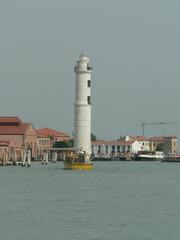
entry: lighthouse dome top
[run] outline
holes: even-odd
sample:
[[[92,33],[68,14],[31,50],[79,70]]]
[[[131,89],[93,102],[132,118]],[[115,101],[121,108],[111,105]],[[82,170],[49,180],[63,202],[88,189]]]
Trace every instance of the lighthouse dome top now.
[[[75,72],[91,72],[92,70],[92,66],[91,68],[89,57],[87,57],[84,53],[83,51],[80,55],[79,60],[78,58],[75,66],[74,69]]]
[[[82,51],[80,55],[80,56],[79,60],[82,61],[88,61],[89,63],[89,58],[85,55],[83,51]]]

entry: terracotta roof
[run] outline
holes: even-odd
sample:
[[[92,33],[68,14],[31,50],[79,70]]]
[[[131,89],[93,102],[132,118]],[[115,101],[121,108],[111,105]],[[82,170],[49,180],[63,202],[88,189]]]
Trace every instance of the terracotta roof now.
[[[164,137],[157,137],[156,136],[148,138],[150,141],[164,141]]]
[[[19,117],[0,117],[0,123],[21,123],[21,119],[20,121]]]
[[[169,140],[173,139],[177,139],[177,137],[175,136],[167,136],[157,137],[155,136],[148,139],[151,141],[163,141],[169,139]]]
[[[26,123],[21,123],[20,125],[2,126],[0,124],[0,135],[23,135],[26,131],[28,128],[30,124]]]
[[[40,129],[36,129],[36,132],[41,135],[48,136],[55,136],[53,137],[58,136],[65,136],[70,137],[69,134],[59,131],[57,131],[52,129],[46,128],[42,128]]]
[[[36,129],[37,137],[42,138],[51,138],[48,136],[43,134],[39,134],[37,130]]]
[[[133,138],[136,140],[139,141],[148,141],[149,139],[143,136],[137,136]]]
[[[168,139],[177,139],[177,136],[166,136],[163,138]]]

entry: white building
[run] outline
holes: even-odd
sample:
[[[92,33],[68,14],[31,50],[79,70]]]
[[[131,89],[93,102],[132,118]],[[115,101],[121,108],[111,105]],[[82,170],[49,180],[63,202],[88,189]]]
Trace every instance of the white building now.
[[[134,154],[142,150],[142,146],[141,145],[137,140],[127,141],[111,141],[97,140],[93,142],[92,143],[92,153],[94,157],[103,157],[107,158],[112,157],[118,157],[122,154],[131,153],[129,154]]]
[[[76,80],[75,99],[75,110],[74,129],[75,133],[74,138],[74,142],[75,150],[78,151],[80,150],[85,151],[88,156],[92,155],[91,154],[91,76],[92,68],[90,64],[89,58],[82,53],[77,61],[75,66],[74,69],[76,77],[75,82]]]
[[[138,137],[134,137],[134,140],[138,141],[138,142],[141,146],[141,151],[150,151],[150,142],[149,138],[147,138],[143,136],[136,136]]]

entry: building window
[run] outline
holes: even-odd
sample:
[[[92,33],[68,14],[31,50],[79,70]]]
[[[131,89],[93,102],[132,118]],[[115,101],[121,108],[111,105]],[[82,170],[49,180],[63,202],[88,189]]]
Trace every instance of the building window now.
[[[101,145],[98,145],[98,154],[101,154]]]
[[[91,87],[91,81],[89,79],[87,82],[88,87]]]
[[[91,99],[90,96],[87,96],[87,102],[90,106],[91,103]]]
[[[106,155],[108,152],[108,145],[106,145]]]

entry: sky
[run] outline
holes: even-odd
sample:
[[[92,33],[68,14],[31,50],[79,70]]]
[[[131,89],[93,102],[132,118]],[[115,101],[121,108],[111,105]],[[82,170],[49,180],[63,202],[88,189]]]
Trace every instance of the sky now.
[[[36,128],[47,127],[66,132],[70,134],[74,131],[74,106],[75,82],[74,65],[82,50],[89,56],[93,68],[92,79],[92,132],[100,139],[112,140],[124,135],[142,135],[142,122],[177,122],[177,124],[167,125],[145,126],[145,136],[175,135],[180,138],[180,112],[179,108],[180,100],[180,29],[179,25],[180,19],[180,0],[94,0],[89,1],[83,0],[0,0],[0,116],[18,116],[25,122],[32,122]]]

